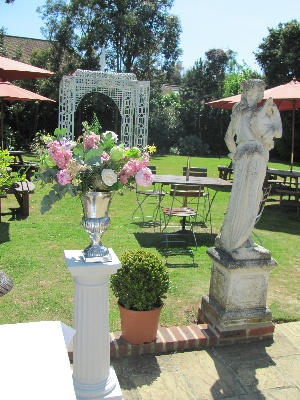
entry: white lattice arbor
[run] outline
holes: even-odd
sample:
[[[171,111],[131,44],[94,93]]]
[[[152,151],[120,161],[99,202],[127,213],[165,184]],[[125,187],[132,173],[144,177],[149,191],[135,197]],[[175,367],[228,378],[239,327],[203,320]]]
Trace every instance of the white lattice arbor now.
[[[121,142],[127,146],[135,146],[143,149],[147,144],[148,134],[149,100],[150,92],[150,82],[146,81],[138,81],[134,74],[97,71],[76,70],[74,74],[70,76],[64,76],[60,82],[59,111],[59,128],[67,128],[67,133],[69,137],[74,138],[74,115],[80,101],[86,94],[95,92],[104,94],[111,98],[117,105],[121,116]]]

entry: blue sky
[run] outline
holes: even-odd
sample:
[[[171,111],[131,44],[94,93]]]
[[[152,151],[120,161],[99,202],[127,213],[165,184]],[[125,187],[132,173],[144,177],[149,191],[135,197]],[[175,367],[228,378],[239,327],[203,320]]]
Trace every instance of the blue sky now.
[[[192,0],[175,0],[172,12],[180,17],[182,27],[181,42],[180,46],[184,50],[181,59],[184,68],[190,68],[198,58],[204,58],[206,51],[212,48],[230,49],[238,53],[236,58],[241,64],[243,60],[252,68],[259,70],[253,54],[257,49],[263,38],[268,35],[268,27],[273,28],[277,27],[280,22],[284,23],[296,19],[300,20],[299,0],[289,0],[286,4],[281,0]],[[5,5],[4,0],[0,0],[0,26],[7,28],[7,34],[17,36],[41,38],[40,27],[44,24],[36,12],[37,7],[45,4],[45,0],[15,0],[14,4]]]

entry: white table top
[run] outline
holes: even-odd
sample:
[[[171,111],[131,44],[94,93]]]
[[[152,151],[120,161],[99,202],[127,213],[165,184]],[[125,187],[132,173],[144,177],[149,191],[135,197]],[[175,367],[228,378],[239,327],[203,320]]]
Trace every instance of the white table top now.
[[[72,373],[67,353],[66,343],[65,345],[67,326],[58,321],[44,321],[40,322],[35,322],[15,324],[0,325],[0,399],[11,400],[23,399],[38,400],[76,400],[73,384]]]

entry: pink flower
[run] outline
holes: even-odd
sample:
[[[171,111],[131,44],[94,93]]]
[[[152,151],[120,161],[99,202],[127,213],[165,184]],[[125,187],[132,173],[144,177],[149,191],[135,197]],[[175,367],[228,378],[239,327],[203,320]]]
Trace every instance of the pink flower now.
[[[119,173],[118,176],[119,180],[122,185],[126,185],[128,183],[128,179],[126,175],[121,173]]]
[[[140,186],[146,187],[151,185],[154,179],[151,170],[148,168],[142,168],[140,171],[139,170],[135,176],[136,183]]]
[[[59,183],[59,184],[63,185],[67,185],[67,184],[72,182],[72,176],[68,174],[68,173],[65,169],[61,169],[63,170],[58,171],[56,177],[57,175],[57,179]]]
[[[97,148],[100,140],[100,135],[96,135],[95,133],[91,132],[90,133],[83,136],[83,142],[84,150],[86,150],[92,148]]]
[[[123,167],[122,172],[124,172],[127,177],[128,175],[128,177],[136,175],[142,168],[146,168],[148,164],[148,160],[146,163],[142,161],[140,161],[136,159],[129,159],[129,160]]]
[[[110,155],[108,154],[104,151],[103,152],[101,156],[102,162],[106,162],[110,159]]]
[[[67,147],[61,146],[59,142],[55,140],[50,143],[48,152],[53,161],[55,162],[60,169],[65,169],[67,165],[72,158],[72,151]]]

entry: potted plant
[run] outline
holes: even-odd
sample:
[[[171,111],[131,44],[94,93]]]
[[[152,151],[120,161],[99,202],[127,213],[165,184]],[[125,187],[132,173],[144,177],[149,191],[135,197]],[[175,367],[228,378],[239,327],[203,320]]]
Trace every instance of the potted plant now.
[[[169,274],[167,269],[161,260],[153,253],[143,250],[133,250],[125,253],[119,258],[123,266],[115,274],[111,276],[111,285],[112,291],[118,299],[118,304],[120,312],[122,335],[125,340],[132,344],[139,344],[153,341],[156,338],[160,313],[163,305],[163,301],[169,288]]]

